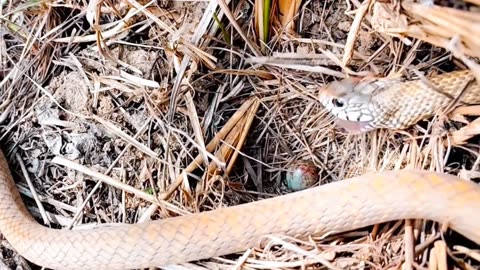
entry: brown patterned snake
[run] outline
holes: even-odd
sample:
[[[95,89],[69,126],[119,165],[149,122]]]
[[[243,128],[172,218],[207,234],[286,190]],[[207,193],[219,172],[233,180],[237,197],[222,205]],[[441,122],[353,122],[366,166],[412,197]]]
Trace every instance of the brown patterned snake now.
[[[475,82],[474,75],[468,70],[462,70],[435,76],[422,80],[405,81],[400,78],[395,79],[389,78],[350,78],[332,83],[320,91],[319,99],[326,109],[337,117],[336,121],[340,126],[353,133],[365,132],[379,128],[404,129],[424,119],[442,111],[458,98],[459,104],[480,104],[480,83]]]
[[[28,260],[39,265],[55,269],[121,269],[144,268],[191,261],[243,251],[258,244],[263,237],[269,234],[283,234],[298,236],[314,233],[319,234],[341,232],[388,221],[402,219],[425,219],[440,222],[480,245],[480,185],[448,175],[422,171],[397,171],[369,174],[266,200],[202,213],[131,225],[124,224],[87,230],[56,230],[40,225],[33,219],[24,205],[13,180],[4,155],[0,153],[0,231],[13,247]]]

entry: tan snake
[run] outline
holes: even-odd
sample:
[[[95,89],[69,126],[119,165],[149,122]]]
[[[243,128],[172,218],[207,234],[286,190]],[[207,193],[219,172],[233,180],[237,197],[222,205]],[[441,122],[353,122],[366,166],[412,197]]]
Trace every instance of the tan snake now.
[[[360,78],[349,78],[329,84],[320,91],[319,99],[328,111],[337,117],[336,121],[340,126],[353,133],[365,132],[379,128],[404,129],[426,118],[441,112],[458,98],[458,104],[480,104],[480,83],[476,82],[474,75],[468,70],[446,73],[421,80],[405,81],[401,78],[376,78],[372,77]]]
[[[480,185],[450,175],[421,171],[395,171],[369,174],[274,198],[207,212],[137,224],[124,224],[87,230],[58,230],[48,228],[37,223],[28,212],[17,190],[4,156],[0,152],[0,231],[20,255],[36,264],[55,269],[121,269],[144,268],[191,261],[243,251],[258,244],[262,237],[271,234],[285,234],[293,236],[341,232],[388,221],[408,218],[434,220],[447,225],[478,244],[480,240]]]

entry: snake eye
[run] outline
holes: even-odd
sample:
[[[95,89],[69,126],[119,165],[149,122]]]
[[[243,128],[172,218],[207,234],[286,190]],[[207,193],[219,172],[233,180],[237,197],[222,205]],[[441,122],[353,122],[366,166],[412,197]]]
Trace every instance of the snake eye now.
[[[342,101],[338,99],[332,99],[332,104],[337,107],[343,107],[344,105],[343,101]]]

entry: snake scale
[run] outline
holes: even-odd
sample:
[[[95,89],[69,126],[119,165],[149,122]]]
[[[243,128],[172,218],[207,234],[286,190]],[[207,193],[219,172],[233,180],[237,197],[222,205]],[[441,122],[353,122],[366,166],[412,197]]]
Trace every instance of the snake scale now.
[[[480,103],[480,85],[470,70],[462,70],[442,74],[423,79],[406,81],[402,78],[377,78],[373,77],[357,78],[350,78],[334,82],[321,89],[319,99],[326,109],[336,117],[336,121],[340,126],[353,133],[365,132],[380,128],[403,129],[413,125],[419,121],[439,113],[453,103],[471,105]]]
[[[383,222],[401,219],[425,219],[440,222],[480,245],[480,186],[473,182],[464,180],[451,175],[417,170],[406,170],[372,173],[273,198],[206,212],[136,224],[118,224],[86,230],[62,230],[47,228],[34,220],[23,203],[4,156],[0,152],[0,231],[17,252],[35,264],[54,269],[123,269],[144,268],[199,260],[243,251],[260,243],[262,237],[271,234],[284,234],[292,236],[343,232]],[[357,109],[356,100],[363,101],[360,111],[364,110],[366,94],[356,97],[347,92],[337,102]],[[448,81],[446,89],[453,89],[452,82],[463,85],[466,73],[457,73],[462,76],[459,80],[446,76],[431,81],[437,86]],[[417,83],[413,85],[408,83],[390,84],[391,89],[405,88],[405,93],[422,84]],[[386,124],[361,115],[360,120]],[[419,109],[429,113],[432,109]],[[362,90],[372,86],[363,85]],[[440,105],[447,103],[443,100]]]

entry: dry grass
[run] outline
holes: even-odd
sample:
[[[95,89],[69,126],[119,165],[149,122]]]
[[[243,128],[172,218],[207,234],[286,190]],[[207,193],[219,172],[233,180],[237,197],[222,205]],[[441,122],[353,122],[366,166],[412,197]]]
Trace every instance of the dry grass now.
[[[417,72],[432,73],[467,67],[477,72],[480,44],[476,35],[455,31],[459,27],[478,27],[480,2],[472,1],[460,9],[420,6],[423,12],[415,12],[411,6],[371,1],[311,1],[302,4],[298,13],[296,35],[289,18],[274,21],[268,44],[261,43],[253,15],[251,1],[192,2],[172,2],[162,5],[129,0],[125,1],[91,1],[87,7],[80,1],[7,3],[0,14],[0,123],[3,149],[10,159],[20,191],[33,215],[54,227],[94,227],[101,223],[120,222],[132,223],[208,210],[280,195],[288,192],[282,182],[284,170],[300,159],[312,160],[321,170],[319,185],[372,171],[407,168],[417,168],[454,174],[470,179],[479,178],[480,159],[478,137],[478,107],[462,108],[447,116],[436,117],[404,131],[377,130],[368,134],[350,136],[337,129],[316,98],[318,88],[326,82],[352,74],[413,75]],[[306,239],[272,236],[265,246],[254,247],[243,254],[168,267],[167,269],[360,269],[447,269],[478,269],[478,247],[467,245],[454,235],[444,234],[440,225],[429,221],[410,220],[386,223],[338,235],[316,235]],[[1,263],[13,268],[27,264],[3,241]],[[222,24],[212,23],[214,10]],[[282,23],[289,26],[282,32]]]

